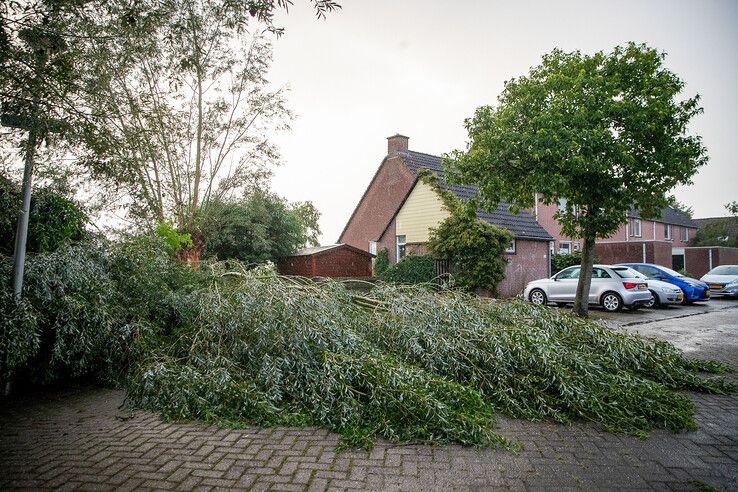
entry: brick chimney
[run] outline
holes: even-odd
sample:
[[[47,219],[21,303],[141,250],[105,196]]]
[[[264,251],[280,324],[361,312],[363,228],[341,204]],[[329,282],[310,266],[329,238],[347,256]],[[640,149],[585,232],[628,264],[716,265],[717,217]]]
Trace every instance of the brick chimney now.
[[[409,147],[408,146],[409,137],[398,134],[387,138],[388,142],[388,155],[392,155],[398,152],[407,152]]]

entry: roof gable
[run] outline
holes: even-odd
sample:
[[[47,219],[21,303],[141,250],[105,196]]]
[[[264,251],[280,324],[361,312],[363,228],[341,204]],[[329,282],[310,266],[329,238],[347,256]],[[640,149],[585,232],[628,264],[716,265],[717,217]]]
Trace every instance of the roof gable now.
[[[517,215],[509,211],[509,202],[500,202],[494,211],[477,210],[477,216],[481,219],[510,231],[518,238],[526,238],[542,240],[553,240],[552,236],[525,210],[521,210]],[[446,183],[442,158],[437,156],[413,151],[399,153],[407,166],[416,176],[420,170],[424,168],[434,173],[438,176],[441,188],[451,191],[459,198],[466,201],[477,194],[477,187],[468,185],[454,185]]]

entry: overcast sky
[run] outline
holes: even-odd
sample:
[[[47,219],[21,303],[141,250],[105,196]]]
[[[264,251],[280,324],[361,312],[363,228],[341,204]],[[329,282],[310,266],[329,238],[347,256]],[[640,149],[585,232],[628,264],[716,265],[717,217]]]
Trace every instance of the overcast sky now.
[[[287,32],[275,42],[275,57],[271,78],[276,85],[290,85],[289,105],[297,115],[291,131],[275,138],[282,151],[284,165],[277,170],[272,187],[291,201],[312,200],[321,212],[322,244],[334,243],[385,155],[387,137],[399,132],[410,137],[410,149],[438,155],[465,146],[467,136],[462,123],[480,105],[494,104],[506,79],[524,74],[554,47],[591,53],[631,41],[642,42],[669,53],[665,64],[687,82],[685,95],[701,94],[704,112],[694,123],[691,130],[703,136],[711,160],[694,179],[694,185],[675,189],[676,198],[694,208],[695,217],[725,215],[724,203],[738,199],[738,163],[735,158],[738,134],[738,1],[517,1],[339,0],[344,9],[329,15],[325,21],[316,21],[308,0],[295,0],[295,5],[277,21]]]

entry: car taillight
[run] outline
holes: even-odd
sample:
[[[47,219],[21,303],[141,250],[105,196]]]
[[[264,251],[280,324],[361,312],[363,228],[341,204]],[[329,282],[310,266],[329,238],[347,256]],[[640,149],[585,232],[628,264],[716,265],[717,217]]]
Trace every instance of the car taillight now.
[[[624,288],[627,289],[631,289],[635,288],[639,285],[638,283],[630,282],[623,282]]]

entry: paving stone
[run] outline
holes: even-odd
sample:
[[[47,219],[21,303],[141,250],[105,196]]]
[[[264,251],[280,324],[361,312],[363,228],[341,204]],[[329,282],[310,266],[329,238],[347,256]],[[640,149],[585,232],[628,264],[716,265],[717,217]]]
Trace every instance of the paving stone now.
[[[695,402],[698,430],[687,432],[654,431],[647,440],[603,432],[598,426],[579,423],[568,426],[498,417],[499,433],[522,442],[526,449],[518,454],[499,449],[479,449],[455,445],[443,446],[399,445],[378,439],[371,451],[355,450],[336,451],[339,436],[322,428],[258,428],[230,429],[190,422],[166,423],[153,413],[138,410],[126,414],[126,420],[117,419],[125,394],[120,391],[78,386],[0,400],[0,489],[165,490],[205,490],[231,488],[239,490],[547,490],[554,489],[615,490],[619,489],[692,490],[702,483],[720,490],[738,490],[738,396],[709,395],[685,392]],[[695,355],[737,364],[738,330],[732,331],[733,341],[714,348],[702,347]]]

